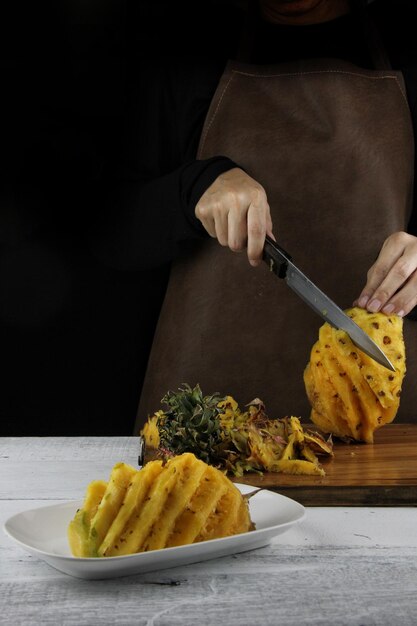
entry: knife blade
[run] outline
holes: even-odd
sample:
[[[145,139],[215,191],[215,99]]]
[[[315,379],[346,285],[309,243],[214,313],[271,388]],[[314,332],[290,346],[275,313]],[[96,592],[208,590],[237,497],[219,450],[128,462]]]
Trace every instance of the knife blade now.
[[[290,255],[268,236],[266,237],[263,254],[263,259],[269,266],[270,270],[276,274],[279,278],[284,279],[288,286],[323,319],[335,328],[343,330],[347,333],[354,344],[361,350],[377,362],[391,371],[396,370],[384,353],[365,331],[361,328],[323,292],[294,264]]]

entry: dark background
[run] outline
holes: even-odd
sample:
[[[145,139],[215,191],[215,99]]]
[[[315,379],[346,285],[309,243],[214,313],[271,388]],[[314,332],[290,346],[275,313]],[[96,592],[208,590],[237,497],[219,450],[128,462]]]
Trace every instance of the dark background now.
[[[124,271],[101,265],[90,256],[84,239],[100,210],[99,193],[101,184],[117,171],[123,158],[122,140],[131,85],[141,63],[169,56],[216,57],[225,60],[235,52],[243,16],[238,0],[177,0],[64,0],[33,2],[17,0],[2,4],[0,15],[0,434],[129,434],[133,424],[148,353],[169,269],[166,265],[146,272]],[[414,106],[417,98],[415,25],[416,3],[403,0],[377,0],[387,26],[386,43],[397,41],[397,64],[409,74],[409,99]]]
[[[233,6],[226,1],[209,0],[204,7],[192,1],[65,0],[33,2],[18,0],[1,4],[0,19],[0,434],[130,434],[135,419],[142,379],[169,269],[166,265],[147,271],[123,271],[96,261],[88,251],[87,236],[101,208],[99,199],[102,183],[115,175],[123,159],[122,139],[131,85],[142,62],[168,56],[225,56],[235,43],[228,35]]]

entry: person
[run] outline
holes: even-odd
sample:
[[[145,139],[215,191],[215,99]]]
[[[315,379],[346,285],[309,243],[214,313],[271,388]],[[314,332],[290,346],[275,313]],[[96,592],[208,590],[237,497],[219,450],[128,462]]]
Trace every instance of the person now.
[[[270,416],[298,415],[308,420],[310,409],[304,388],[303,375],[321,320],[261,264],[265,235],[274,236],[316,284],[343,308],[356,304],[369,311],[403,316],[407,358],[407,372],[397,421],[415,420],[417,360],[417,327],[409,317],[417,303],[417,259],[416,212],[412,205],[414,158],[412,123],[415,119],[416,55],[407,36],[406,10],[389,2],[361,2],[305,0],[262,0],[249,6],[248,21],[237,60],[232,58],[218,78],[215,89],[201,92],[201,77],[187,75],[187,85],[181,84],[181,73],[174,76],[167,89],[176,89],[173,109],[189,120],[201,101],[210,101],[200,132],[193,131],[198,137],[197,163],[204,167],[208,159],[229,158],[233,162],[210,183],[196,182],[189,197],[194,214],[214,240],[186,246],[173,265],[153,344],[138,409],[136,429],[160,407],[163,394],[186,383],[199,383],[205,393],[231,394],[243,405],[260,396]],[[250,265],[263,266],[251,274],[241,256],[229,253],[246,249]],[[404,35],[400,48],[394,46],[394,33],[400,26]]]
[[[6,368],[2,414],[2,434],[131,434],[152,335],[173,258],[173,264],[149,362],[134,431],[158,406],[165,391],[186,382],[199,382],[207,392],[233,393],[243,403],[256,395],[265,399],[270,415],[281,416],[289,411],[306,416],[307,407],[302,388],[302,370],[320,321],[269,275],[261,261],[264,233],[273,234],[314,280],[342,306],[376,288],[373,280],[361,295],[366,270],[372,265],[384,239],[393,238],[384,246],[390,260],[406,249],[405,257],[414,258],[415,239],[393,234],[406,230],[411,207],[413,158],[409,109],[405,107],[400,72],[382,72],[388,79],[368,82],[382,90],[363,89],[360,77],[375,77],[365,26],[363,3],[309,1],[290,3],[261,2],[256,16],[232,3],[214,2],[206,40],[199,28],[178,31],[182,15],[173,16],[181,5],[193,12],[193,3],[158,3],[161,35],[157,43],[142,25],[143,44],[136,51],[135,20],[127,20],[129,65],[111,61],[104,82],[83,80],[81,93],[89,95],[87,115],[75,117],[75,124],[62,123],[48,137],[49,155],[34,172],[44,174],[43,195],[29,217],[22,212],[4,250],[8,275],[1,275],[3,340]],[[348,76],[346,63],[362,68],[353,91],[338,83],[318,85],[329,97],[319,99],[310,82],[302,82],[283,103],[262,83],[253,91],[237,91],[232,109],[226,109],[226,126],[217,129],[210,116],[219,102],[219,90],[237,66],[225,65],[239,47],[239,55],[261,78],[270,64],[300,64],[303,58],[309,59],[308,77]],[[395,61],[403,70],[410,107],[414,103],[413,57],[409,50],[400,50]],[[379,0],[368,7],[377,21],[395,31],[389,3]],[[404,314],[413,302],[407,294],[413,280],[403,278],[395,296],[409,297]],[[127,84],[121,91],[113,67],[127,74]],[[69,90],[63,78],[59,83],[61,107]],[[258,30],[243,29],[245,37],[238,41],[245,16]],[[319,59],[342,59],[324,72]],[[39,164],[39,142],[27,161]],[[357,105],[347,123],[342,123],[357,97]],[[224,144],[213,142],[213,131],[226,140]],[[271,96],[275,114],[262,103]],[[129,11],[143,11],[145,4],[132,4]],[[302,137],[311,137],[311,127],[317,132],[310,145]],[[414,217],[407,230],[416,234]],[[369,278],[379,276],[380,262]],[[399,22],[404,29],[409,22],[406,16]],[[307,108],[302,109],[300,95],[305,97]],[[126,130],[119,142],[121,122]],[[213,28],[218,46],[213,51]],[[231,254],[244,248],[248,254]],[[76,65],[74,75],[84,74]]]

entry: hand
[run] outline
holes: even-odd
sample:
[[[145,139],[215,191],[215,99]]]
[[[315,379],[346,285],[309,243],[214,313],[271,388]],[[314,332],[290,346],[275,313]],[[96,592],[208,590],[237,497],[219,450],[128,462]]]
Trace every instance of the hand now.
[[[354,304],[373,312],[381,311],[387,314],[396,314],[402,317],[408,314],[417,303],[417,237],[411,235],[404,232],[396,232],[386,239],[376,261],[369,270],[367,276],[367,282],[359,297]]]
[[[233,251],[240,251],[247,247],[247,253],[250,264],[254,266],[258,265],[262,259],[263,249],[266,233],[273,238],[270,210],[265,191],[261,185],[239,168],[233,168],[218,177],[201,197],[195,208],[195,214],[210,235],[218,240],[222,246],[228,246]]]

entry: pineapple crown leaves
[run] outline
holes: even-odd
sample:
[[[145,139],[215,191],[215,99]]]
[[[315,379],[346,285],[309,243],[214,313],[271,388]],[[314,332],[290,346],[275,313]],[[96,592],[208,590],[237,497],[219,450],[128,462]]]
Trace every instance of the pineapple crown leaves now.
[[[198,457],[207,462],[215,463],[221,460],[224,443],[224,435],[218,415],[220,411],[218,404],[222,399],[218,393],[207,396],[203,396],[201,389],[198,383],[193,389],[187,383],[176,392],[170,391],[162,398],[162,403],[168,407],[158,421],[161,445],[179,454],[185,451],[194,452]]]

